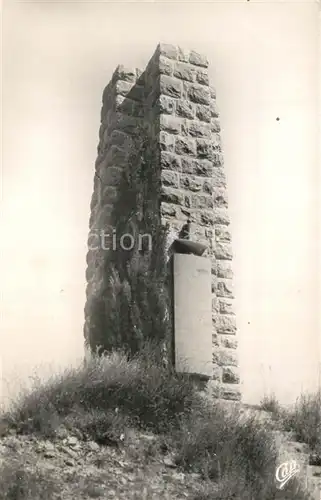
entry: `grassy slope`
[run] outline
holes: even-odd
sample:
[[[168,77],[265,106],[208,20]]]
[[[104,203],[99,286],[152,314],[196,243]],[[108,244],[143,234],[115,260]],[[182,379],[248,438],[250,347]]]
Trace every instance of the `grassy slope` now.
[[[276,492],[274,479],[279,457],[272,431],[253,415],[246,415],[237,408],[229,409],[217,402],[211,403],[195,391],[192,381],[188,377],[170,372],[158,364],[151,350],[147,349],[129,363],[125,355],[115,354],[109,358],[93,359],[86,365],[56,376],[17,399],[1,418],[0,425],[2,434],[0,455],[4,457],[0,479],[0,500],[16,500],[112,498],[127,499],[141,498],[211,500],[225,499],[244,500],[267,500],[278,499],[306,500],[310,498],[294,478],[288,483],[285,493]]]

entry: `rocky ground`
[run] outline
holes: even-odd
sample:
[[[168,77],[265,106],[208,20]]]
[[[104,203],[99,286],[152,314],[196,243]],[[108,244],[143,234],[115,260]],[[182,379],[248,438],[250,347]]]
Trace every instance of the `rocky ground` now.
[[[279,429],[278,422],[273,420],[271,413],[265,411],[259,410],[244,406],[244,412],[255,414],[263,421],[265,425],[269,426],[274,434],[279,452],[279,463],[294,460],[299,464],[300,468],[298,475],[302,483],[310,493],[313,500],[321,500],[321,458],[314,455],[310,450],[307,444],[297,442],[291,432],[285,432]],[[284,500],[286,499],[286,486],[283,492],[279,492],[277,498]]]
[[[200,480],[200,476],[196,474],[184,474],[178,470],[171,456],[160,452],[157,445],[157,438],[150,434],[138,434],[134,431],[128,432],[126,436],[121,435],[119,441],[105,445],[100,445],[92,441],[83,441],[82,437],[68,434],[62,427],[54,440],[40,440],[32,436],[21,436],[11,435],[1,439],[0,450],[2,460],[8,463],[21,462],[34,476],[39,488],[48,482],[46,499],[67,500],[98,498],[124,500],[135,499],[139,500],[156,499],[164,500],[194,498],[201,488],[206,491],[206,482]]]
[[[308,446],[304,443],[299,443],[293,440],[291,433],[286,433],[279,431],[274,431],[277,444],[280,451],[280,461],[295,460],[300,466],[299,475],[303,483],[311,494],[311,498],[314,500],[321,500],[321,465],[319,461],[319,457],[316,458],[310,451]],[[320,465],[313,465],[318,464]]]
[[[176,467],[173,457],[162,448],[159,438],[151,434],[143,434],[133,430],[128,430],[116,439],[108,439],[103,445],[89,440],[75,430],[71,433],[61,426],[57,431],[55,438],[48,440],[41,440],[33,436],[17,436],[14,432],[0,439],[0,454],[2,463],[7,465],[8,481],[12,481],[13,488],[28,490],[28,496],[21,496],[17,492],[9,498],[17,499],[76,500],[98,498],[120,500],[157,500],[177,500],[202,498],[201,493],[209,490],[209,484],[196,473],[183,473]],[[321,467],[308,464],[313,460],[306,445],[292,441],[291,435],[275,430],[275,435],[280,451],[280,460],[296,460],[300,465],[301,480],[305,482],[313,500],[321,500]],[[269,425],[273,425],[269,414],[261,411],[261,418]],[[275,497],[281,500],[288,500],[286,487]],[[19,463],[24,467],[10,479],[13,470],[18,470]],[[30,472],[24,486],[24,474]],[[29,480],[32,475],[35,480]]]

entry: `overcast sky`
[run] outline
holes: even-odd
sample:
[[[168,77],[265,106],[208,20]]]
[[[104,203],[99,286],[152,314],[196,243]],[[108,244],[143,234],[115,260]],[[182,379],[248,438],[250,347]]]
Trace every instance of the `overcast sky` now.
[[[274,391],[284,401],[290,401],[302,388],[316,388],[320,352],[318,280],[320,276],[318,265],[318,198],[320,187],[317,159],[318,15],[316,2],[176,2],[103,2],[16,2],[5,0],[3,6],[3,256],[1,262],[2,307],[1,348],[3,380],[25,377],[35,365],[67,364],[83,354],[83,310],[85,298],[85,261],[90,202],[97,145],[102,91],[118,63],[144,68],[160,40],[205,52],[210,62],[210,78],[217,91],[228,180],[234,251],[235,288],[239,331],[241,372],[245,400],[258,401],[265,391]]]

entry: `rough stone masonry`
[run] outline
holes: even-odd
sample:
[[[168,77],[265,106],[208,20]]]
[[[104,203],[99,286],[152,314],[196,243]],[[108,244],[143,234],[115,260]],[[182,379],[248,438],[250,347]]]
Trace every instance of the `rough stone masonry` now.
[[[139,129],[139,125],[143,122],[149,131],[151,143],[157,151],[157,164],[153,166],[158,171],[160,185],[159,216],[162,224],[168,223],[171,230],[171,239],[176,238],[187,219],[191,221],[191,239],[208,245],[207,257],[211,259],[212,273],[213,372],[211,386],[219,397],[226,399],[240,399],[235,315],[233,309],[232,262],[231,237],[229,226],[227,188],[220,134],[220,123],[215,90],[209,83],[207,58],[197,52],[166,44],[159,44],[155,52],[144,71],[118,66],[104,91],[99,134],[99,143],[93,194],[91,203],[90,232],[102,229],[108,224],[113,204],[117,198],[120,176],[128,158],[128,145]],[[95,319],[93,304],[99,294],[103,273],[102,261],[99,257],[100,249],[89,249],[87,256],[87,301],[85,309],[85,338],[89,339]]]

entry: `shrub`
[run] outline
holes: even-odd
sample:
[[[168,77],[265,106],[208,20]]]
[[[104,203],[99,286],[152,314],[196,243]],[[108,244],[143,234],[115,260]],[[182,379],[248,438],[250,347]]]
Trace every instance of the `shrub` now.
[[[260,403],[260,408],[265,411],[272,413],[273,417],[277,418],[282,412],[281,406],[280,405],[274,393],[268,396],[266,394],[262,399]]]
[[[32,468],[33,469],[27,467],[25,463],[21,460],[11,459],[7,459],[5,464],[1,468],[0,493],[0,498],[3,500],[47,500],[53,497],[52,495],[59,490],[59,484],[54,478],[50,477],[43,471],[39,469],[35,463]]]
[[[181,415],[189,410],[197,397],[193,385],[187,376],[177,374],[173,371],[166,368],[158,361],[150,346],[146,345],[139,355],[128,361],[126,354],[116,353],[98,358],[94,356],[84,366],[66,371],[49,379],[34,390],[21,396],[1,419],[21,433],[35,433],[51,436],[63,421],[76,419],[80,422],[84,415],[95,415],[100,427],[104,424],[108,430],[110,426],[109,411],[116,411],[127,421],[136,426],[158,432],[164,432],[173,426],[177,426]],[[105,424],[101,413],[106,414]]]
[[[193,409],[192,413],[183,420],[183,425],[175,436],[175,444],[177,451],[177,463],[187,470],[201,473],[203,477],[222,484],[227,481],[233,483],[233,478],[237,479],[239,489],[242,487],[253,492],[254,498],[264,498],[263,493],[267,487],[266,482],[269,477],[274,477],[276,467],[277,453],[274,442],[273,435],[263,427],[261,423],[253,417],[243,417],[238,410],[228,410],[219,404],[209,405],[204,402],[202,407],[199,406]]]
[[[321,389],[317,393],[302,395],[296,402],[293,408],[284,413],[283,420],[285,430],[294,432],[295,438],[299,441],[307,443],[313,451],[315,451],[321,456]]]

